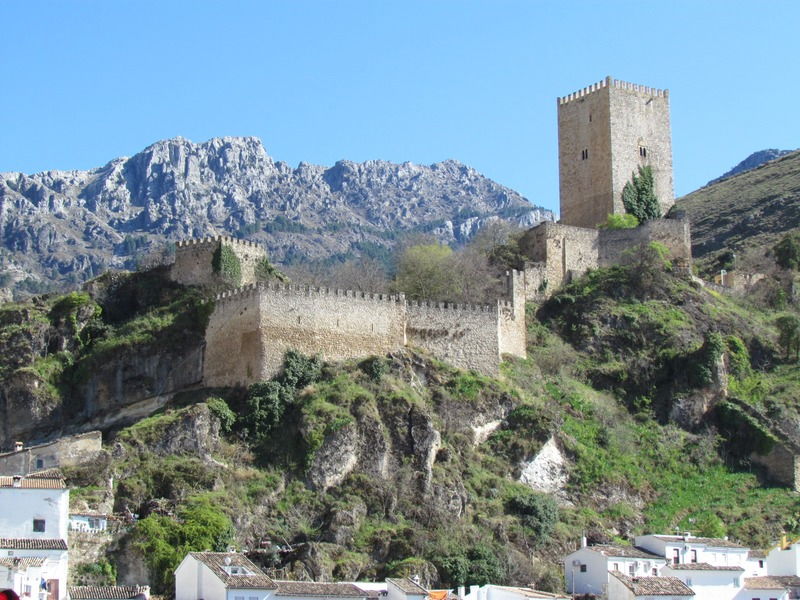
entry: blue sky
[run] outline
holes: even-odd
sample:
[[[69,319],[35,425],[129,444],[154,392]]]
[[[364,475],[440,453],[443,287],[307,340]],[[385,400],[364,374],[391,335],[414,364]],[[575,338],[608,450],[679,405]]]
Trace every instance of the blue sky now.
[[[260,136],[270,156],[295,166],[301,161],[329,165],[340,159],[430,163],[453,157],[523,194],[534,203],[558,209],[556,99],[608,76],[670,90],[676,194],[687,194],[758,149],[799,147],[797,33],[800,26],[800,2],[762,1],[584,1],[562,2],[494,0],[362,1],[123,1],[0,1],[0,69],[4,83],[0,99],[0,171],[35,172],[48,169],[83,169],[100,166],[116,156],[131,155],[157,140],[181,135],[196,142],[223,135]]]

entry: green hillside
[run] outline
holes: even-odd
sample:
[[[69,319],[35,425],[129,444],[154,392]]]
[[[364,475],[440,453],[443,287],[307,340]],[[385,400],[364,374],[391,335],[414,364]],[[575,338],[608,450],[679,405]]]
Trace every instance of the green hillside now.
[[[777,313],[748,306],[706,290],[674,272],[656,251],[643,253],[637,265],[596,270],[561,290],[542,306],[528,306],[528,359],[507,361],[498,379],[454,369],[422,353],[406,352],[332,365],[290,352],[281,375],[246,389],[195,389],[176,395],[170,403],[149,417],[106,431],[106,454],[88,466],[67,469],[74,509],[133,511],[142,518],[123,527],[99,564],[75,569],[102,582],[145,568],[156,591],[171,592],[171,570],[185,551],[238,546],[279,577],[354,580],[417,573],[431,586],[483,583],[532,584],[547,590],[562,589],[560,559],[585,533],[593,541],[623,541],[636,533],[680,529],[708,535],[727,535],[756,547],[767,547],[784,531],[800,533],[800,496],[773,483],[749,461],[752,452],[766,452],[785,434],[770,423],[790,428],[797,418],[798,363],[785,359],[774,324]],[[81,296],[51,297],[4,307],[0,339],[22,350],[4,354],[0,383],[6,391],[25,374],[35,374],[43,406],[55,406],[86,377],[87,365],[102,365],[109,347],[128,357],[153,353],[164,332],[191,342],[203,331],[208,304],[198,304],[190,290],[160,287],[158,271],[101,281]],[[534,490],[519,480],[524,469],[550,439],[563,454],[564,481],[548,481],[548,492]],[[64,419],[81,411],[73,395]],[[36,339],[60,340],[36,347]]]
[[[693,256],[701,271],[709,273],[720,269],[718,259],[726,252],[736,253],[737,267],[760,271],[768,270],[773,263],[766,255],[767,250],[773,247],[783,235],[800,227],[800,152],[795,152],[762,166],[707,186],[677,200],[674,210],[685,211],[692,225]]]

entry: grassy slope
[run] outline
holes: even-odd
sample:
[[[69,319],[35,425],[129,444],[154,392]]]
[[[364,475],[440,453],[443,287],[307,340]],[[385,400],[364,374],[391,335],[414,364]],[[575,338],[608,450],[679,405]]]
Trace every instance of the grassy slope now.
[[[93,503],[111,474],[116,479],[114,505],[176,516],[201,499],[209,501],[235,522],[238,544],[252,547],[262,536],[295,544],[314,543],[317,560],[333,578],[356,579],[424,571],[448,584],[460,567],[499,581],[559,589],[559,559],[585,531],[594,541],[622,539],[646,531],[692,530],[698,533],[727,534],[753,546],[767,546],[784,530],[799,531],[800,498],[786,489],[762,485],[745,463],[728,455],[728,443],[710,420],[687,432],[665,421],[670,400],[693,391],[690,377],[674,383],[677,370],[697,359],[710,330],[742,338],[751,356],[751,370],[734,379],[743,400],[768,413],[771,403],[792,404],[799,369],[776,359],[771,315],[704,291],[667,272],[643,265],[596,271],[563,290],[537,314],[529,310],[529,359],[507,362],[501,381],[461,372],[422,357],[394,358],[378,372],[357,363],[326,367],[314,384],[296,392],[272,437],[295,441],[261,448],[248,443],[236,425],[214,455],[215,463],[190,454],[160,456],[153,442],[205,396],[188,397],[115,436],[118,447],[106,462],[69,472],[77,501]],[[364,418],[379,418],[404,430],[408,414],[426,414],[442,435],[442,447],[433,466],[434,497],[419,496],[420,472],[412,452],[400,451],[398,467],[387,481],[356,471],[340,485],[320,493],[305,484],[306,470],[328,436]],[[567,452],[569,477],[563,504],[552,522],[544,500],[528,497],[516,480],[520,461],[530,458],[552,432]],[[477,409],[497,403],[500,397],[514,405],[513,413],[485,443],[475,446],[464,432],[446,425],[455,406]],[[127,338],[143,315],[137,310],[130,323],[107,302],[108,329],[100,339]],[[336,521],[363,510],[341,544],[333,543]],[[222,391],[240,420],[247,420],[246,405],[234,391]],[[453,493],[464,502],[460,512],[441,499]],[[474,549],[487,546],[499,562]],[[147,305],[144,315],[160,314],[157,306]],[[757,390],[769,390],[770,399],[757,397]]]
[[[715,184],[700,189],[676,201],[676,209],[685,210],[692,225],[693,254],[702,271],[714,271],[714,259],[725,250],[736,252],[743,266],[751,266],[758,270],[763,260],[764,251],[773,246],[785,233],[800,227],[800,152],[795,152],[782,158]]]

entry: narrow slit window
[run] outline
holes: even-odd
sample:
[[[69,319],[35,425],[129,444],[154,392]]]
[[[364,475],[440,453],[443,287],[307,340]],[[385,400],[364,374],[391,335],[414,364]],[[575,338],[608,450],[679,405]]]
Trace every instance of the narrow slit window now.
[[[646,158],[647,156],[647,151],[646,147],[642,146],[640,146],[639,149],[639,153],[642,158]]]

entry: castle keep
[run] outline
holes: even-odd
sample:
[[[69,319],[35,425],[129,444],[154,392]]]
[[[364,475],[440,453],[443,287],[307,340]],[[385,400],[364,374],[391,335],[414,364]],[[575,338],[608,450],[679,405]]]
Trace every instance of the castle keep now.
[[[213,286],[220,280],[212,267],[212,256],[222,245],[227,246],[242,262],[242,287],[219,295],[207,328],[203,383],[208,386],[225,386],[250,383],[271,377],[279,371],[286,351],[291,349],[310,354],[318,354],[327,360],[339,360],[383,354],[409,346],[420,348],[453,365],[487,374],[497,374],[503,353],[525,357],[526,345],[524,276],[517,272],[507,273],[507,297],[485,306],[427,302],[408,302],[403,295],[374,294],[274,283],[256,283],[253,269],[246,269],[245,262],[255,263],[267,256],[260,246],[226,237],[184,241],[177,245],[175,262],[171,272],[172,279],[185,284]]]
[[[558,223],[544,222],[525,233],[520,240],[520,249],[532,262],[526,266],[527,298],[537,301],[589,269],[619,264],[624,258],[623,253],[655,241],[664,245],[677,263],[688,268],[691,262],[691,244],[689,222],[673,219],[654,219],[632,229],[598,229],[598,225],[605,223],[609,214],[623,214],[622,189],[639,167],[650,166],[653,172],[655,192],[664,215],[674,203],[670,123],[669,118],[669,92],[608,78],[579,91],[557,99],[559,140],[560,207],[561,219]]]
[[[670,92],[608,78],[579,91],[557,99],[558,113],[560,203],[561,224],[592,228],[606,221],[607,215],[624,213],[621,196],[623,188],[640,166],[650,166],[654,174],[655,192],[660,201],[662,214],[666,214],[674,202],[669,103]]]

